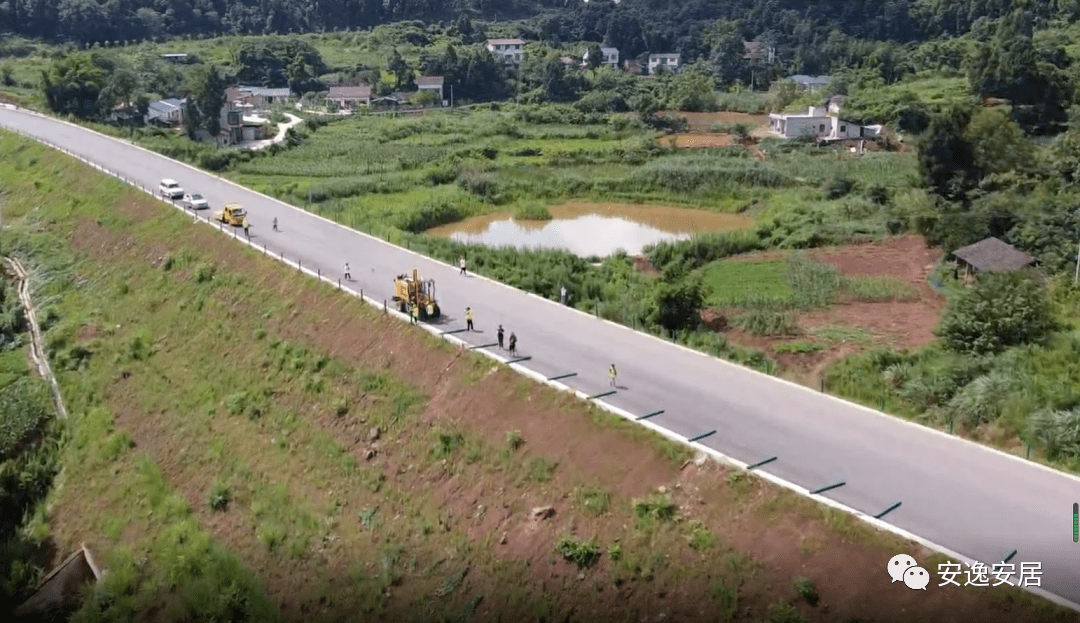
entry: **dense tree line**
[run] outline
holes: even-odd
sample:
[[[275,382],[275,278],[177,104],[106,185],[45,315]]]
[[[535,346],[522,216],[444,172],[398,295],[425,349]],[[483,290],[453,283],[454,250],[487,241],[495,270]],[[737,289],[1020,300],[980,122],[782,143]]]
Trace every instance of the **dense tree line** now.
[[[691,60],[708,55],[709,49],[700,36],[719,19],[738,20],[740,35],[750,40],[760,37],[777,45],[783,61],[804,71],[827,71],[828,60],[847,39],[904,43],[966,33],[983,20],[995,20],[1019,8],[1040,26],[1054,20],[1075,21],[1080,14],[1080,0],[1029,2],[1022,0],[861,0],[823,0],[811,2],[804,0],[683,0],[676,2],[653,0],[592,1],[562,0],[302,0],[68,0],[3,0],[0,4],[0,32],[81,43],[132,40],[187,34],[287,33],[369,28],[382,23],[409,20],[452,22],[464,14],[483,21],[534,18],[524,33],[546,40],[605,42],[620,48],[625,58],[660,50],[679,52]]]

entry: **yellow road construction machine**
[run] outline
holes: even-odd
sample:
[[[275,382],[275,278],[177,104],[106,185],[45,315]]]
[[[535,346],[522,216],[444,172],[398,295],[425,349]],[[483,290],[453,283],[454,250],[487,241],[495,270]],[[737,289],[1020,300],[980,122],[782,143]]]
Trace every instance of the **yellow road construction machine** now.
[[[435,289],[434,280],[420,280],[417,269],[413,269],[411,278],[406,274],[399,275],[395,278],[394,285],[395,293],[392,300],[397,303],[400,311],[407,313],[410,307],[417,307],[419,320],[426,320],[438,318],[441,312],[435,297]]]
[[[240,204],[232,203],[224,205],[222,210],[215,213],[215,219],[223,223],[233,226],[242,226],[247,217],[247,214]]]

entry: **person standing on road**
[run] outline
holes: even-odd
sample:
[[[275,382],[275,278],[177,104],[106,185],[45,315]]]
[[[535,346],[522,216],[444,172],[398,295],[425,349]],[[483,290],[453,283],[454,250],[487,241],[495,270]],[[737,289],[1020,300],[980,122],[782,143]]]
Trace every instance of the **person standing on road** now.
[[[275,217],[273,220],[272,227],[273,231],[277,232],[278,231],[278,219]]]
[[[563,286],[561,287],[560,296],[561,304],[566,305],[567,301],[567,289]]]
[[[460,275],[466,275],[466,260],[464,256],[461,256],[459,259]]]
[[[509,337],[509,352],[512,356],[516,355],[516,351],[517,339],[515,334],[512,331]]]
[[[419,318],[419,304],[413,304],[410,306],[411,318],[411,324],[418,324]]]
[[[249,240],[250,238],[249,227],[249,223],[246,217],[245,217],[242,224],[245,235]]]
[[[348,281],[352,280],[351,273],[349,263],[346,262],[344,268],[344,278]]]
[[[473,317],[473,313],[471,307],[467,307],[466,310],[467,331],[474,331]]]
[[[504,350],[504,329],[500,323],[497,330],[497,336],[498,346],[500,350]]]
[[[611,364],[608,371],[611,386],[617,387],[616,380],[617,374],[617,370],[614,364]]]

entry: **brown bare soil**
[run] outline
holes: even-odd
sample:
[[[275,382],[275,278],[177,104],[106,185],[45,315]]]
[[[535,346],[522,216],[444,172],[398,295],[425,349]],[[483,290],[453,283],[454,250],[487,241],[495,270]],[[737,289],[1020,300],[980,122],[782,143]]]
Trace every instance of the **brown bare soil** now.
[[[335,416],[317,397],[293,387],[281,387],[274,400],[349,450],[368,469],[385,477],[385,491],[338,487],[339,482],[312,470],[299,447],[294,461],[282,462],[273,451],[282,432],[243,417],[217,417],[203,431],[169,403],[203,378],[199,362],[220,357],[238,367],[259,367],[261,358],[248,339],[228,341],[222,326],[161,326],[157,356],[145,365],[126,366],[99,394],[117,422],[190,505],[204,529],[258,573],[286,620],[415,621],[433,603],[462,606],[470,595],[483,595],[471,621],[713,621],[724,616],[716,595],[721,582],[738,592],[734,620],[760,620],[777,601],[791,602],[810,622],[855,620],[1026,623],[1049,619],[1014,591],[945,589],[914,591],[888,581],[886,562],[901,550],[925,561],[928,552],[841,520],[812,503],[778,491],[750,477],[734,478],[719,464],[675,463],[636,429],[612,425],[597,411],[467,352],[451,348],[423,332],[375,313],[363,304],[229,242],[207,228],[188,225],[180,240],[219,270],[217,279],[243,276],[260,296],[243,296],[224,286],[210,295],[227,312],[228,331],[245,337],[264,327],[270,339],[303,345],[353,369],[383,371],[421,390],[427,398],[423,412],[406,427],[370,441],[363,412],[372,399],[347,379],[327,379],[330,391],[347,393],[355,406],[346,417]],[[274,553],[262,544],[243,512],[210,512],[201,484],[213,478],[216,467],[200,460],[207,439],[229,439],[229,455],[245,463],[255,477],[286,487],[290,499],[321,507],[336,499],[343,505],[331,540],[296,558]],[[135,284],[160,284],[160,259],[179,244],[170,233],[108,229],[84,218],[69,239],[86,259],[75,269],[83,279],[127,268],[137,270]],[[427,451],[432,429],[454,429],[502,448],[508,430],[518,430],[525,441],[518,463],[544,459],[557,465],[547,482],[521,480],[489,463],[433,459]],[[911,242],[891,241],[880,246],[821,252],[847,271],[861,270],[914,276],[929,258]],[[61,553],[80,543],[109,546],[102,534],[86,532],[86,519],[108,511],[71,495],[49,513]],[[382,606],[368,609],[349,598],[379,572],[379,547],[400,543],[419,564],[377,598]],[[678,506],[678,520],[636,529],[629,501],[661,490]],[[603,551],[596,565],[581,571],[554,554],[554,543],[561,535],[598,536]],[[584,482],[611,493],[611,510],[597,517],[583,510],[573,492]],[[140,196],[124,212],[144,220],[183,218]],[[815,608],[796,600],[791,583],[799,575],[815,582],[822,601]],[[201,331],[217,331],[224,337],[217,352],[197,352],[187,345]],[[468,569],[454,597],[435,597],[451,570]],[[361,526],[358,511],[376,505],[385,522],[379,529]],[[694,550],[688,544],[694,520],[717,541]],[[420,533],[407,509],[415,509],[438,526],[432,534]],[[292,301],[291,310],[260,321],[270,300]],[[133,517],[120,540],[137,538],[144,524]],[[78,491],[78,478],[109,479],[111,474],[69,474],[70,487]],[[537,521],[531,509],[551,505],[554,515]],[[143,312],[151,318],[169,304],[167,298]],[[179,269],[166,274],[179,285],[188,273]],[[618,542],[624,552],[617,562],[608,552]],[[419,570],[444,562],[432,578]],[[90,319],[82,335],[99,335]],[[141,388],[149,382],[163,388],[159,394]],[[737,566],[741,554],[755,562]],[[163,369],[162,360],[184,365]]]
[[[705,132],[710,131],[713,125],[718,123],[727,124],[745,123],[755,128],[767,126],[768,120],[767,115],[732,112],[676,112],[672,114],[687,118],[690,131]]]
[[[810,257],[836,266],[845,276],[854,277],[864,276],[893,277],[911,286],[919,296],[914,301],[843,301],[826,310],[817,310],[800,314],[799,325],[808,334],[826,327],[850,327],[864,330],[873,336],[875,343],[901,348],[915,348],[932,342],[936,328],[946,304],[945,298],[929,286],[928,277],[933,267],[943,255],[940,249],[930,248],[921,236],[907,235],[874,242],[805,251]],[[842,342],[816,352],[799,354],[783,353],[774,356],[781,369],[797,379],[816,384],[823,369],[832,361],[860,351],[869,344]],[[778,343],[791,342],[793,338],[759,337],[732,330],[725,334],[734,343],[771,352]],[[787,255],[783,252],[761,252],[734,257],[728,261],[757,261],[781,259]]]

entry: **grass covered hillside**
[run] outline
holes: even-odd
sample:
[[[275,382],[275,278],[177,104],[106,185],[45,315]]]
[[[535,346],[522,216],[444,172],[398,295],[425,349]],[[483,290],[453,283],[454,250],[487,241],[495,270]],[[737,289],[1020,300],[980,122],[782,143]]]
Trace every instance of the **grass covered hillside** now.
[[[928,566],[938,561],[913,546],[873,532],[849,518],[687,454],[686,450],[459,350],[249,250],[77,162],[10,135],[3,135],[4,249],[33,265],[48,323],[45,338],[71,413],[57,458],[63,469],[45,503],[33,507],[18,533],[53,554],[30,560],[45,569],[85,541],[109,570],[108,579],[76,616],[79,621],[181,620],[324,621],[557,620],[620,620],[665,614],[666,620],[825,621],[881,618],[899,610],[931,620],[1075,621],[1019,591],[942,589],[930,596],[897,590],[885,580],[884,565],[896,551],[909,551]],[[25,595],[33,580],[26,574],[5,579],[16,595]]]

